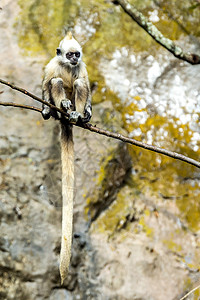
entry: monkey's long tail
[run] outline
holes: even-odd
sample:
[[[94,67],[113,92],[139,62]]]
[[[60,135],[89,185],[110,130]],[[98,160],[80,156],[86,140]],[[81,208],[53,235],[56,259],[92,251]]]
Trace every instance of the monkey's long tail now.
[[[73,213],[74,179],[74,151],[73,140],[72,125],[65,125],[61,123],[61,151],[62,173],[62,232],[61,248],[60,257],[60,266],[61,286],[64,280],[67,276],[70,262],[71,253],[72,235]]]

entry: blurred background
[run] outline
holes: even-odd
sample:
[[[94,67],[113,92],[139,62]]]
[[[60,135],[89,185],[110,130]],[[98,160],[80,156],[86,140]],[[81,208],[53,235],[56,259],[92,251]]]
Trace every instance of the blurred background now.
[[[74,128],[76,177],[74,215],[74,237],[70,273],[63,286],[60,286],[59,269],[59,260],[61,229],[61,181],[59,131],[59,125],[55,120],[44,121],[39,113],[15,108],[0,107],[0,214],[1,226],[0,249],[0,299],[31,300],[97,299],[134,300],[178,300],[188,291],[200,283],[200,173],[198,169],[188,164],[78,128]],[[75,37],[82,45],[92,90],[93,116],[91,122],[102,128],[129,136],[138,140],[177,152],[198,160],[200,155],[200,128],[199,124],[200,104],[200,65],[191,65],[178,59],[159,45],[122,10],[120,6],[104,0],[59,0],[34,0],[18,1],[0,0],[0,44],[1,78],[24,88],[40,97],[44,66],[55,54],[56,49],[66,30],[71,29]],[[144,0],[129,0],[141,12],[168,38],[187,51],[200,55],[200,0]],[[40,106],[37,102],[0,84],[0,101],[12,101]],[[186,299],[199,300],[200,290],[198,289]]]

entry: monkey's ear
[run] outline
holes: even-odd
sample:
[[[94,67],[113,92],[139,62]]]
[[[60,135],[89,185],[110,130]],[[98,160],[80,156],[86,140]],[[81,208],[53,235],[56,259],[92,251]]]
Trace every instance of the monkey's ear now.
[[[59,55],[61,55],[61,49],[59,48],[56,49],[56,54]]]

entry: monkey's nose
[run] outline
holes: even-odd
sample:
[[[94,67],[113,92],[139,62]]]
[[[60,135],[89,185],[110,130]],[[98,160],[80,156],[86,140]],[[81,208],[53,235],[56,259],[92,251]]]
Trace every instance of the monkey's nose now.
[[[71,62],[72,65],[76,65],[78,61],[78,59],[77,58],[73,58]]]

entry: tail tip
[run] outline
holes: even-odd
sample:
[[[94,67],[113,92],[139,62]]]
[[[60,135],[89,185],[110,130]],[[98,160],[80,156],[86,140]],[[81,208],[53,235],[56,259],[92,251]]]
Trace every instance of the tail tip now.
[[[68,268],[65,268],[64,272],[62,269],[62,272],[60,268],[60,275],[61,283],[61,287],[63,285],[64,281],[66,278],[68,274]]]

